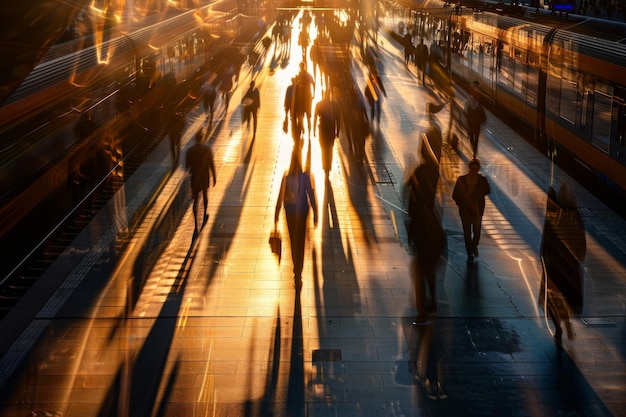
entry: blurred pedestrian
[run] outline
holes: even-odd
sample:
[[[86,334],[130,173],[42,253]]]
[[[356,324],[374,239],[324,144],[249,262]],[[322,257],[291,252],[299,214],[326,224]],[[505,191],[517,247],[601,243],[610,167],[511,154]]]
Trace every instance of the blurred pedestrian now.
[[[258,87],[255,86],[255,81],[251,80],[249,88],[244,95],[242,100],[243,108],[243,118],[242,123],[246,122],[248,129],[250,125],[250,118],[254,119],[253,120],[253,139],[257,138],[256,137],[257,125],[257,118],[258,110],[261,104],[260,101],[260,93]]]
[[[284,102],[285,118],[283,122],[283,132],[287,134],[289,127],[289,123],[291,120],[291,124],[292,136],[295,143],[300,139],[301,132],[300,127],[298,123],[299,120],[295,112],[296,110],[296,98],[295,94],[296,86],[296,77],[292,77],[291,80],[292,83],[287,87],[285,94]]]
[[[315,81],[313,77],[306,69],[306,64],[304,61],[299,64],[300,70],[296,77],[295,109],[297,117],[301,120],[300,125],[302,125],[304,115],[306,115],[307,127],[309,137],[311,132],[311,118],[312,102],[315,92]]]
[[[484,109],[478,101],[477,98],[478,93],[476,88],[474,87],[471,92],[464,111],[467,123],[468,135],[473,154],[472,155],[475,159],[477,155],[477,150],[480,133],[482,126],[486,121],[486,115]]]
[[[426,84],[425,83],[425,77],[427,70],[427,65],[429,57],[428,47],[424,43],[422,37],[418,46],[416,47],[415,56],[416,65],[421,73],[421,77],[422,85]]]
[[[382,99],[384,95],[386,98],[386,91],[383,85],[381,77],[379,76],[377,72],[370,72],[369,76],[368,76],[364,94],[370,106],[370,124],[375,122],[380,123],[382,104]]]
[[[213,121],[215,110],[215,106],[217,95],[217,90],[215,84],[213,80],[206,82],[202,97],[203,103],[204,113],[207,114],[208,113],[205,120],[209,120],[209,125],[211,125]]]
[[[193,200],[193,211],[195,228],[193,237],[196,238],[199,232],[198,221],[198,207],[200,194],[202,192],[204,212],[202,226],[204,226],[208,220],[208,215],[207,211],[208,205],[208,189],[211,177],[213,178],[213,187],[216,183],[216,173],[212,150],[208,144],[203,143],[203,134],[201,129],[196,133],[195,142],[187,151],[185,164],[190,174],[190,182]]]
[[[171,117],[168,125],[169,131],[170,149],[174,164],[174,167],[177,167],[180,157],[181,140],[185,126],[185,116],[182,111],[176,110],[171,113]]]
[[[475,158],[469,161],[469,172],[459,177],[456,182],[452,197],[458,207],[463,229],[464,238],[468,264],[473,264],[476,257],[479,256],[478,248],[481,232],[482,219],[485,208],[485,196],[491,193],[490,186],[487,178],[478,173],[481,166],[478,159]]]
[[[329,173],[332,167],[333,150],[335,139],[339,137],[341,121],[340,110],[338,103],[331,99],[330,90],[325,90],[323,99],[317,103],[315,110],[313,121],[314,126],[318,123],[319,137],[322,159],[322,167],[325,173],[326,180],[329,178]],[[315,128],[314,135],[315,137]]]
[[[415,47],[412,40],[412,36],[410,33],[406,33],[403,38],[402,41],[404,56],[404,62],[406,66],[412,61],[414,61]]]
[[[573,188],[569,182],[562,182],[557,195],[551,186],[548,192],[548,198],[541,245],[541,255],[544,267],[544,273],[540,295],[540,301],[545,304],[546,312],[552,320],[555,326],[554,340],[560,345],[562,340],[562,329],[561,322],[564,322],[569,340],[574,337],[569,319],[571,311],[576,314],[581,314],[583,303],[583,275],[582,266],[586,253],[586,238],[584,225]]]
[[[418,314],[416,323],[421,324],[426,322],[429,311],[436,311],[437,307],[436,294],[436,278],[435,269],[445,245],[445,233],[442,227],[440,218],[435,208],[436,190],[439,178],[439,162],[433,157],[427,155],[409,177],[408,184],[410,190],[408,207],[409,215],[408,239],[415,255],[412,264],[412,269],[414,280],[416,303]],[[426,286],[430,295],[430,308],[426,302]]]
[[[281,208],[284,208],[290,240],[293,265],[294,279],[297,288],[300,288],[303,268],[307,223],[309,209],[313,209],[314,225],[317,226],[318,216],[316,197],[309,174],[303,171],[299,147],[294,146],[290,166],[283,176],[275,210],[275,229],[279,219]]]

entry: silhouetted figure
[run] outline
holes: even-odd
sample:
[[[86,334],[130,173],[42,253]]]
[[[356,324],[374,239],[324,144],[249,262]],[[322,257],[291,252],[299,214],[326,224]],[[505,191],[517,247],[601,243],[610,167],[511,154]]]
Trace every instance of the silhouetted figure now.
[[[377,73],[370,72],[365,89],[364,94],[370,106],[370,124],[375,122],[380,123],[382,104],[382,99],[384,95],[386,98],[386,92],[382,83],[382,80]]]
[[[476,159],[479,137],[482,126],[486,120],[486,115],[483,108],[476,98],[477,93],[475,89],[473,89],[467,102],[465,110],[464,110],[467,121],[468,137],[471,145],[474,159],[475,157]]]
[[[569,319],[571,311],[576,314],[581,314],[583,303],[583,275],[582,266],[586,253],[586,238],[584,225],[573,189],[569,182],[562,182],[557,195],[551,186],[548,192],[548,196],[541,247],[541,253],[545,272],[542,282],[540,301],[545,301],[547,312],[555,326],[554,340],[560,345],[562,340],[562,329],[561,322],[564,322],[569,340],[573,337]]]
[[[296,105],[296,76],[291,78],[292,83],[287,87],[284,100],[285,118],[283,124],[283,131],[287,133],[289,126],[289,122],[291,122],[291,127],[292,137],[295,143],[300,139],[302,131],[301,120],[296,113],[297,110]]]
[[[302,126],[304,115],[306,115],[307,125],[307,129],[310,136],[311,130],[311,124],[310,122],[311,118],[312,102],[315,91],[315,81],[310,73],[306,71],[306,62],[300,62],[300,72],[296,75],[295,104],[295,113],[299,120],[299,125]]]
[[[203,94],[203,106],[205,114],[206,114],[208,110],[208,116],[206,116],[209,121],[209,124],[212,124],[214,117],[215,109],[217,94],[217,90],[213,81],[207,81]]]
[[[174,166],[177,166],[180,158],[180,154],[181,142],[182,137],[185,126],[185,115],[180,111],[174,111],[171,116],[170,120],[168,124],[170,145],[170,149],[174,164]]]
[[[316,197],[309,174],[303,171],[299,148],[294,146],[290,166],[283,177],[276,205],[275,214],[275,229],[279,219],[281,208],[284,207],[290,239],[293,265],[294,279],[297,287],[301,286],[301,281],[303,266],[308,213],[310,208],[313,208],[314,220],[314,225],[317,226],[318,216]]]
[[[416,65],[421,73],[421,77],[422,85],[426,84],[425,83],[426,68],[429,56],[428,47],[423,42],[423,38],[421,38],[418,46],[416,47],[415,56]]]
[[[330,92],[328,89],[324,94],[324,98],[316,105],[313,121],[314,126],[319,121],[318,127],[319,131],[319,137],[322,159],[322,167],[325,173],[327,180],[332,166],[333,150],[335,139],[339,137],[341,121],[340,110],[338,103],[331,99]]]
[[[200,129],[196,135],[196,143],[187,150],[185,164],[190,173],[190,182],[193,199],[193,209],[195,229],[194,230],[194,238],[198,236],[199,231],[198,222],[198,202],[200,193],[202,193],[204,214],[203,219],[202,226],[205,225],[208,219],[207,209],[208,205],[208,189],[211,176],[213,177],[213,184],[215,187],[216,181],[216,173],[211,147],[207,144],[203,143],[203,135]]]
[[[256,137],[257,125],[257,114],[261,104],[260,101],[260,94],[259,89],[255,86],[255,82],[253,79],[250,83],[249,89],[246,92],[242,100],[243,106],[243,118],[242,123],[246,122],[248,129],[250,124],[250,118],[253,117],[253,139],[257,138]]]
[[[429,311],[435,311],[437,307],[436,296],[436,282],[435,269],[442,251],[445,246],[445,234],[438,214],[435,209],[435,201],[437,184],[439,179],[439,162],[433,157],[427,154],[423,161],[414,171],[407,182],[410,190],[408,207],[409,216],[408,239],[415,255],[412,265],[415,282],[416,305],[418,312],[416,323],[425,323]],[[428,286],[430,297],[430,310],[426,304],[426,286]]]
[[[405,65],[408,65],[413,59],[414,61],[413,57],[415,53],[415,47],[412,42],[412,37],[410,33],[406,33],[403,38],[402,40],[404,56],[404,61]]]
[[[224,72],[221,76],[221,80],[219,84],[219,90],[226,110],[228,110],[230,100],[231,96],[231,92],[233,85],[234,67],[230,65]]]
[[[478,248],[481,232],[482,219],[485,208],[485,196],[491,193],[490,186],[487,178],[479,174],[480,167],[480,163],[478,159],[472,159],[469,163],[469,172],[465,175],[460,176],[457,180],[453,192],[453,198],[458,207],[463,229],[468,264],[473,264],[475,258],[479,256]]]

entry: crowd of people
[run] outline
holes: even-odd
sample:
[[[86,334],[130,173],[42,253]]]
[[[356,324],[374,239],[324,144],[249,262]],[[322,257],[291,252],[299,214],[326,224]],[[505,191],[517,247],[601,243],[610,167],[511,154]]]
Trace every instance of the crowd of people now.
[[[282,177],[274,215],[275,229],[284,211],[289,237],[295,287],[301,287],[309,215],[312,210],[314,226],[318,224],[318,202],[312,177],[302,160],[302,145],[317,137],[321,153],[321,163],[326,182],[330,181],[335,142],[342,137],[360,166],[364,163],[366,138],[371,140],[374,129],[380,128],[383,100],[387,95],[374,47],[368,46],[362,48],[366,71],[363,84],[359,86],[349,71],[343,71],[336,65],[343,52],[332,39],[352,29],[341,26],[334,27],[329,19],[324,20],[324,29],[317,28],[318,37],[311,39],[308,28],[314,20],[305,12],[299,22],[298,46],[302,49],[302,60],[285,91],[283,131],[294,139],[290,165]],[[447,237],[437,199],[441,198],[440,169],[444,139],[437,115],[452,99],[448,101],[432,102],[425,104],[428,125],[422,134],[416,134],[418,165],[410,171],[407,182],[407,239],[414,257],[410,267],[415,292],[416,326],[429,326],[437,314],[437,266],[447,246]],[[557,193],[549,189],[541,252],[544,269],[540,299],[555,328],[554,339],[560,346],[564,326],[568,337],[574,337],[568,318],[582,310],[582,277],[581,268],[585,255],[584,227],[571,186],[564,182]],[[478,261],[483,218],[491,188],[488,176],[482,174],[478,146],[482,128],[488,119],[480,101],[479,85],[472,85],[462,114],[469,151],[465,162],[468,171],[455,178],[453,189],[449,196],[457,205],[468,268],[473,268]],[[197,143],[187,153],[186,166],[190,170],[197,232],[207,220],[207,189],[211,181],[215,184],[216,176],[210,147],[203,143],[202,133],[197,133]],[[234,82],[238,66],[234,65],[223,74],[208,80],[203,105],[209,125],[213,120],[216,102],[221,87],[223,102],[227,105],[229,92],[222,87],[225,77]],[[248,127],[252,121],[252,136],[256,138],[261,95],[258,85],[252,80],[242,99],[242,122]],[[428,49],[421,40],[415,47],[410,39],[404,41],[405,64],[415,63],[418,77],[424,85],[427,76]],[[433,384],[416,370],[416,378],[422,380],[424,386],[438,391],[439,398],[445,398],[441,380]],[[275,39],[285,35],[284,27],[290,20],[281,20]],[[198,220],[198,206],[201,193],[204,199],[204,216]],[[317,89],[321,89],[321,99],[314,104]]]

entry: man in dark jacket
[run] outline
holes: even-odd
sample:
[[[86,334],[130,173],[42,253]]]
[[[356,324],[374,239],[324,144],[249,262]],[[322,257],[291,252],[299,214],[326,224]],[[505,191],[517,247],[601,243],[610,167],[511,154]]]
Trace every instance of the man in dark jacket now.
[[[203,135],[200,129],[196,135],[196,143],[187,150],[185,164],[190,173],[190,182],[193,199],[193,209],[195,229],[194,230],[194,238],[198,236],[199,231],[198,224],[198,206],[200,192],[203,196],[203,201],[204,213],[202,226],[207,223],[208,217],[207,211],[208,203],[208,189],[211,176],[213,177],[213,184],[215,187],[216,181],[216,172],[214,164],[213,154],[210,147],[203,142]]]
[[[490,186],[488,180],[483,175],[479,174],[480,167],[480,163],[478,159],[474,158],[469,163],[469,172],[465,175],[463,175],[458,178],[454,188],[452,197],[458,207],[463,229],[468,264],[473,264],[476,257],[478,257],[478,245],[480,240],[482,220],[485,208],[485,196],[490,194]]]

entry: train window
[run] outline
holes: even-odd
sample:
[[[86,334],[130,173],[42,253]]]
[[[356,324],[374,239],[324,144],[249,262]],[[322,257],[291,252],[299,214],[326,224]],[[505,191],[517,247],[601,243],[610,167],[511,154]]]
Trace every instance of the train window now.
[[[539,57],[537,54],[529,53],[528,56],[528,65],[526,66],[525,89],[527,94],[526,99],[527,103],[531,104],[536,107],[537,101],[537,93],[539,74]]]
[[[496,64],[498,72],[498,82],[504,87],[511,89],[513,84],[513,79],[515,72],[515,61],[511,57],[510,50],[510,46],[505,43],[501,43],[498,49],[496,60]]]
[[[577,93],[577,78],[571,69],[564,67],[561,75],[559,116],[563,119],[574,125],[576,119]]]
[[[527,72],[525,70],[525,51],[524,51],[516,47],[514,51],[515,59],[511,62],[514,66],[513,71],[514,76],[513,77],[514,91],[519,94],[523,94],[523,86],[525,85],[526,81]]]
[[[601,81],[596,80],[593,101],[593,116],[592,139],[592,144],[607,153],[610,151],[610,141],[613,94],[613,86]]]
[[[579,125],[581,128],[585,128],[587,124],[587,120],[589,99],[589,88],[583,74],[579,74],[578,79],[578,88],[577,95],[578,93],[577,109],[579,116]]]

